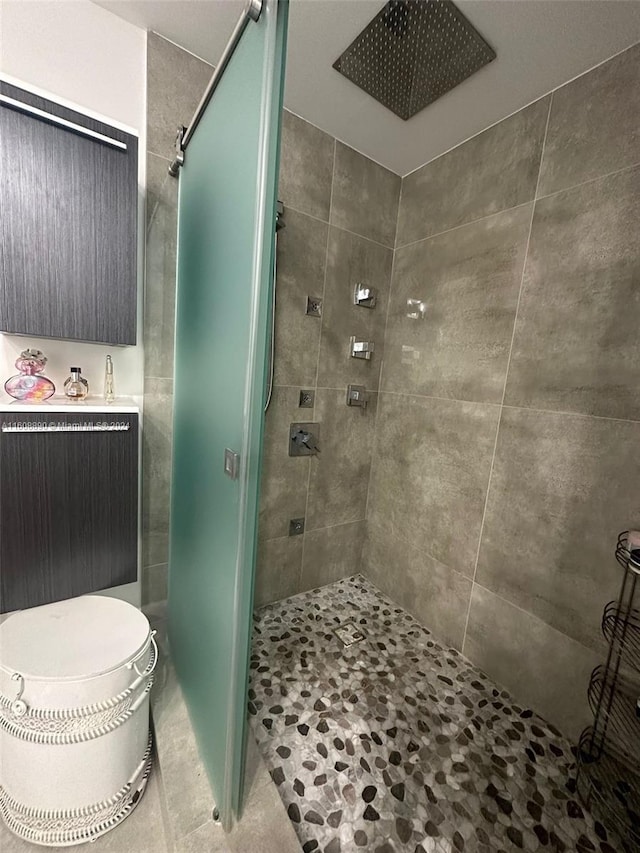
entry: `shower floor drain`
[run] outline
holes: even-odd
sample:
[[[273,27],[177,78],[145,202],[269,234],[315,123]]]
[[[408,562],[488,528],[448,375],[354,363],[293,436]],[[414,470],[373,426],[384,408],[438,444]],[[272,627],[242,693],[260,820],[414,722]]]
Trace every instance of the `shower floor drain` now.
[[[364,639],[364,635],[352,620],[335,628],[333,632],[343,644],[346,648]]]

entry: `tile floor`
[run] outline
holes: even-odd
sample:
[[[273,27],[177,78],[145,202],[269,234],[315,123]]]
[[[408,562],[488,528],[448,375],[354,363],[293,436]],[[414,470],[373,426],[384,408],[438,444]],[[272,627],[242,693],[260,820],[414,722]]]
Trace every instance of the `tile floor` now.
[[[213,800],[197,750],[187,712],[168,653],[163,604],[145,609],[157,633],[160,654],[152,696],[152,702],[157,754],[151,777],[142,801],[132,814],[115,829],[83,848],[92,853],[300,853],[300,846],[280,798],[251,736],[248,743],[245,810],[241,819],[228,836],[212,819]],[[75,848],[43,848],[25,842],[10,833],[0,820],[0,853],[35,853],[39,850],[63,851]]]
[[[393,853],[450,853],[456,851],[503,853],[519,850],[618,853],[624,849],[579,803],[572,792],[573,758],[570,745],[555,728],[516,702],[459,654],[438,644],[431,633],[359,575],[265,607],[256,613],[249,699],[252,727],[305,853]],[[345,648],[332,630],[352,619],[365,639]]]

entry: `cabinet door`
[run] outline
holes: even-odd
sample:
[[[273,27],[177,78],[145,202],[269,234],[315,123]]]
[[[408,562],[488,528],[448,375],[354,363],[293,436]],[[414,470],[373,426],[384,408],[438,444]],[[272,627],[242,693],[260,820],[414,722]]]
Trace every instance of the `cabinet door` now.
[[[50,414],[12,413],[0,415],[0,612],[35,606],[135,581],[137,576],[138,436],[137,414]]]
[[[137,268],[137,141],[136,137],[0,81],[0,330],[19,334],[119,344],[136,344]],[[56,123],[55,116],[65,123]],[[20,104],[40,112],[30,111]]]

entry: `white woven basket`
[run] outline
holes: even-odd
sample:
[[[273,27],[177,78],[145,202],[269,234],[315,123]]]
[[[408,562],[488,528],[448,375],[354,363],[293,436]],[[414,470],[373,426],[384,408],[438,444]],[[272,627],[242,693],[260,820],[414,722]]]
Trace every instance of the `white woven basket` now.
[[[149,696],[158,652],[146,617],[136,608],[119,600],[102,596],[85,596],[16,613],[0,625],[0,813],[10,830],[27,841],[47,846],[66,846],[93,840],[122,821],[139,802],[151,769],[152,760],[149,727]]]

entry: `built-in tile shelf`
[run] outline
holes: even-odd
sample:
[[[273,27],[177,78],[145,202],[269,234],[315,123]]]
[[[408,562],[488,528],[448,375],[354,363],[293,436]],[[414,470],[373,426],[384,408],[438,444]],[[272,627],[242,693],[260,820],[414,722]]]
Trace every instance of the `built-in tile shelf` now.
[[[74,401],[62,396],[54,396],[48,400],[31,403],[20,401],[10,401],[6,397],[0,401],[0,412],[28,412],[47,413],[81,411],[85,413],[98,413],[102,412],[119,413],[139,413],[141,408],[140,397],[118,397],[111,403],[107,403],[100,397],[90,397],[83,401]]]

